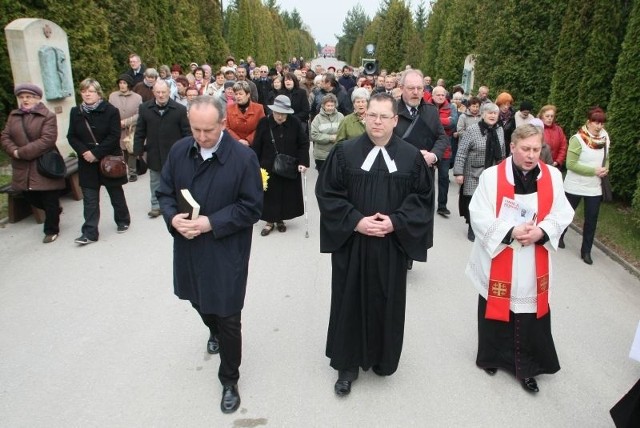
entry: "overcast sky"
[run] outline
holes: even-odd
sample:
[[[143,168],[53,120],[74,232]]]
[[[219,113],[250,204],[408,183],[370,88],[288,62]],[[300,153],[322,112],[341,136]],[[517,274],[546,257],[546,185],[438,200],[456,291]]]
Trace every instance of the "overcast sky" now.
[[[348,11],[350,11],[356,4],[360,3],[369,17],[373,17],[378,9],[379,2],[376,0],[360,1],[362,0],[277,0],[281,11],[285,11],[292,12],[295,7],[298,10],[303,22],[310,27],[311,32],[316,41],[322,45],[334,45],[338,42],[334,35],[342,35],[342,26]]]

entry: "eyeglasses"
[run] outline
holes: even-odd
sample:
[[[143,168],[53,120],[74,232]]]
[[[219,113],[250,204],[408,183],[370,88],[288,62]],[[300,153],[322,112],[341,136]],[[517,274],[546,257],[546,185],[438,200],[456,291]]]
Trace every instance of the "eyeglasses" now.
[[[260,73],[265,73],[265,74],[269,72],[265,70],[260,70]]]
[[[370,113],[366,113],[366,117],[371,120],[375,121],[380,120],[382,121],[389,120],[393,119],[396,115],[381,114]]]

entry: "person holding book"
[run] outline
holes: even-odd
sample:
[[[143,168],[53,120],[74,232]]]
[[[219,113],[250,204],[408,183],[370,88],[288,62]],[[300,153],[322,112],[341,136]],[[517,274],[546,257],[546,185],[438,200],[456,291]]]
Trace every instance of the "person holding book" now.
[[[476,365],[493,376],[499,368],[511,373],[519,380],[526,391],[535,393],[539,391],[535,375],[556,373],[560,368],[551,331],[551,319],[548,295],[553,280],[550,264],[550,251],[556,251],[562,231],[572,220],[574,212],[564,193],[561,172],[539,161],[543,138],[543,130],[527,123],[515,129],[510,145],[511,156],[484,171],[469,204],[470,220],[476,235],[466,272],[479,294],[477,315],[478,323],[478,348]]]
[[[218,96],[198,96],[189,105],[189,120],[193,136],[186,137],[176,142],[169,152],[161,173],[160,185],[157,194],[161,210],[169,231],[174,239],[174,292],[180,299],[188,300],[201,317],[210,332],[206,349],[209,354],[220,354],[219,380],[223,386],[221,409],[223,413],[231,413],[237,410],[240,404],[238,385],[242,343],[241,330],[241,313],[245,298],[253,225],[259,220],[263,204],[263,186],[258,160],[252,149],[233,139],[226,130],[226,101]]]

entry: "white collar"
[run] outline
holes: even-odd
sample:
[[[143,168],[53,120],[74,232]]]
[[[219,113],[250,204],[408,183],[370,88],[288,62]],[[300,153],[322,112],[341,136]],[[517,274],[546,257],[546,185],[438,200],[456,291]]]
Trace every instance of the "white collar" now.
[[[378,155],[378,153],[382,152],[383,158],[388,169],[390,174],[398,171],[394,160],[391,159],[388,153],[384,147],[380,146],[374,146],[371,150],[360,168],[369,172],[375,160]]]

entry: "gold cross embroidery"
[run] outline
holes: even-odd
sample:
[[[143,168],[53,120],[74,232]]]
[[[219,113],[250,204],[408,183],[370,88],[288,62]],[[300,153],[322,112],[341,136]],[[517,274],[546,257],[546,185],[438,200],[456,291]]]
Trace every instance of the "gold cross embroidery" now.
[[[502,282],[494,282],[492,285],[492,294],[495,296],[500,297],[504,297],[507,293],[507,284],[506,284]]]
[[[546,291],[548,288],[548,276],[545,275],[539,279],[539,290],[542,292]]]

